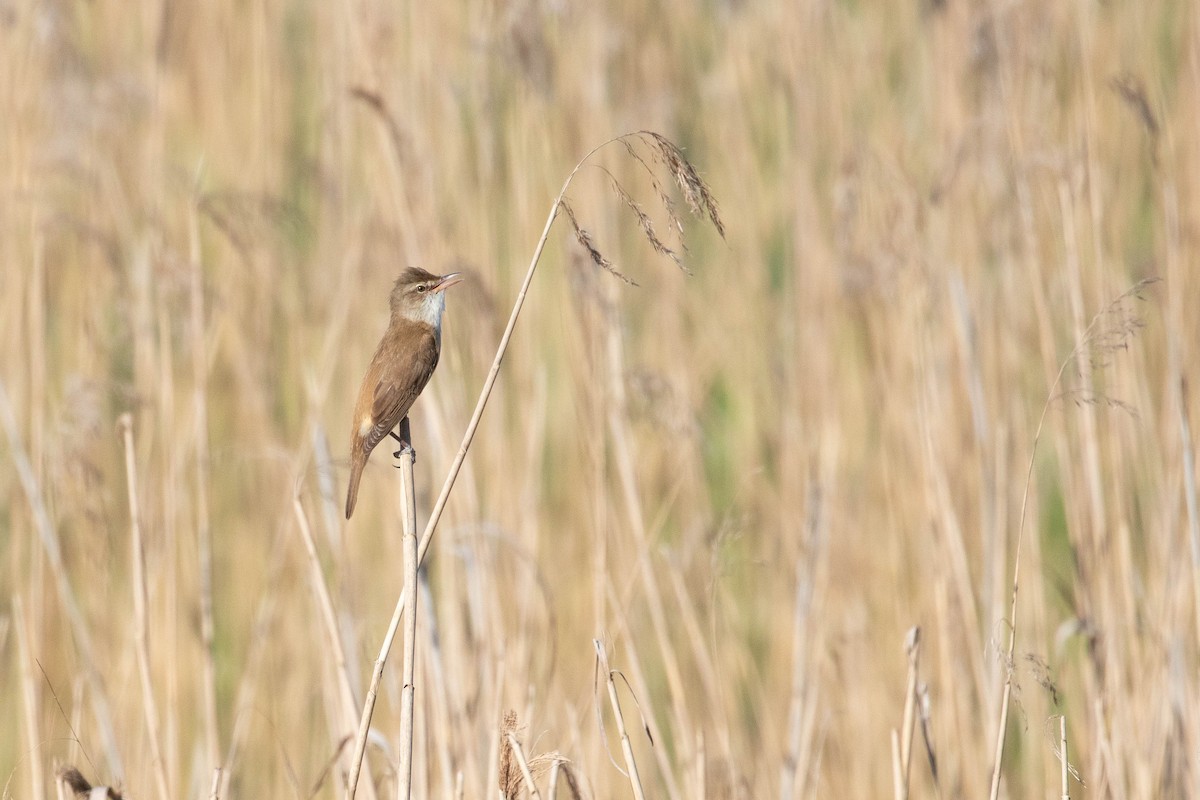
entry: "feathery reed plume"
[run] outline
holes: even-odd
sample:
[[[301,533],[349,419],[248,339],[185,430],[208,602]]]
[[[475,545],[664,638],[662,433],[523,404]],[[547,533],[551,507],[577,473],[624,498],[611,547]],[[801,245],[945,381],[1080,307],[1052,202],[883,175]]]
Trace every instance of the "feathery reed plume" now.
[[[497,777],[499,790],[502,796],[507,799],[515,797],[520,790],[521,776],[514,758],[512,744],[510,737],[517,727],[517,715],[515,711],[509,710],[505,715],[500,727],[501,734],[499,767]]]
[[[675,210],[675,204],[659,182],[658,175],[638,149],[639,145],[651,151],[651,160],[665,168],[675,181],[688,207],[694,215],[707,218],[724,240],[725,230],[716,201],[710,189],[678,146],[659,134],[647,131],[617,137],[627,152],[645,171],[668,219],[671,228],[678,233],[682,233],[682,223]],[[658,234],[652,219],[639,202],[629,193],[612,172],[603,167],[598,167],[608,178],[611,186],[626,207],[633,213],[644,236],[656,253],[670,259],[686,273],[691,274],[676,250],[666,245]],[[581,226],[571,205],[564,197],[559,204],[566,213],[578,243],[583,247],[595,265],[609,272],[628,284],[637,286],[637,282],[615,268],[611,261],[600,251],[591,232]],[[681,238],[680,248],[686,250]]]
[[[656,230],[652,219],[610,171],[602,167],[600,168],[608,177],[612,188],[625,205],[633,212],[645,237],[656,252],[671,259],[678,266],[690,275],[690,271],[684,264],[678,254],[661,240]],[[659,198],[670,216],[670,198]]]
[[[675,179],[692,213],[698,216],[706,216],[722,238],[725,239],[725,228],[720,216],[717,202],[706,182],[700,177],[695,167],[686,157],[678,146],[658,133],[643,130],[639,135],[650,139],[656,148],[657,154]]]
[[[637,286],[636,282],[616,269],[608,258],[604,256],[598,248],[591,233],[580,226],[572,206],[564,199],[560,204],[562,209],[566,214],[574,232],[577,241],[585,250],[595,265],[609,272],[628,284]]]

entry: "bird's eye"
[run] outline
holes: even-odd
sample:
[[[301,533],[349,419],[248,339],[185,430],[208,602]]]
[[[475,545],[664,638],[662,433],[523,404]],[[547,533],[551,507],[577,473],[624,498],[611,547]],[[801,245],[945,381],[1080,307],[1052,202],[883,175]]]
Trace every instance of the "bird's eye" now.
[[[416,291],[419,293],[423,293],[427,290],[425,289],[427,288],[425,284],[418,284],[416,287]]]

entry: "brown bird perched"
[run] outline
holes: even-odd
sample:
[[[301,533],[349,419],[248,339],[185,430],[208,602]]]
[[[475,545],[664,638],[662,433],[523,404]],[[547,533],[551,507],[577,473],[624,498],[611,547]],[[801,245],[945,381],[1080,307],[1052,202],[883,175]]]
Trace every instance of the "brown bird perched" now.
[[[404,446],[409,445],[392,430],[405,418],[416,399],[428,382],[439,360],[441,341],[441,322],[445,304],[444,290],[462,280],[459,273],[438,276],[419,268],[408,268],[396,281],[390,295],[390,321],[361,384],[355,408],[351,434],[351,471],[346,507],[346,519],[350,518],[355,507],[361,474],[372,451],[389,434]]]

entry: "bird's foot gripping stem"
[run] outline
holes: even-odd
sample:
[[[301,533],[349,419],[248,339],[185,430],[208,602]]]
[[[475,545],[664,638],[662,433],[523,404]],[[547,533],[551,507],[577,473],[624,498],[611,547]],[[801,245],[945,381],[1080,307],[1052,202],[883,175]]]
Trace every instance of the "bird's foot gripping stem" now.
[[[406,455],[410,455],[415,464],[416,458],[415,451],[410,442],[393,431],[388,434],[400,444],[400,448],[393,452],[393,458],[399,459]],[[407,434],[407,425],[404,425],[405,431]]]

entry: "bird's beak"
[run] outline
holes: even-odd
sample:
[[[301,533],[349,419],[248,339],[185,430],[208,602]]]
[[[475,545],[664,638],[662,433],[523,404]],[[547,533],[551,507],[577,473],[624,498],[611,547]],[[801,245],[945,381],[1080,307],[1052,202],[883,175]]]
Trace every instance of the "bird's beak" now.
[[[463,274],[458,272],[447,274],[441,277],[437,285],[433,287],[433,292],[440,292],[464,280]]]

